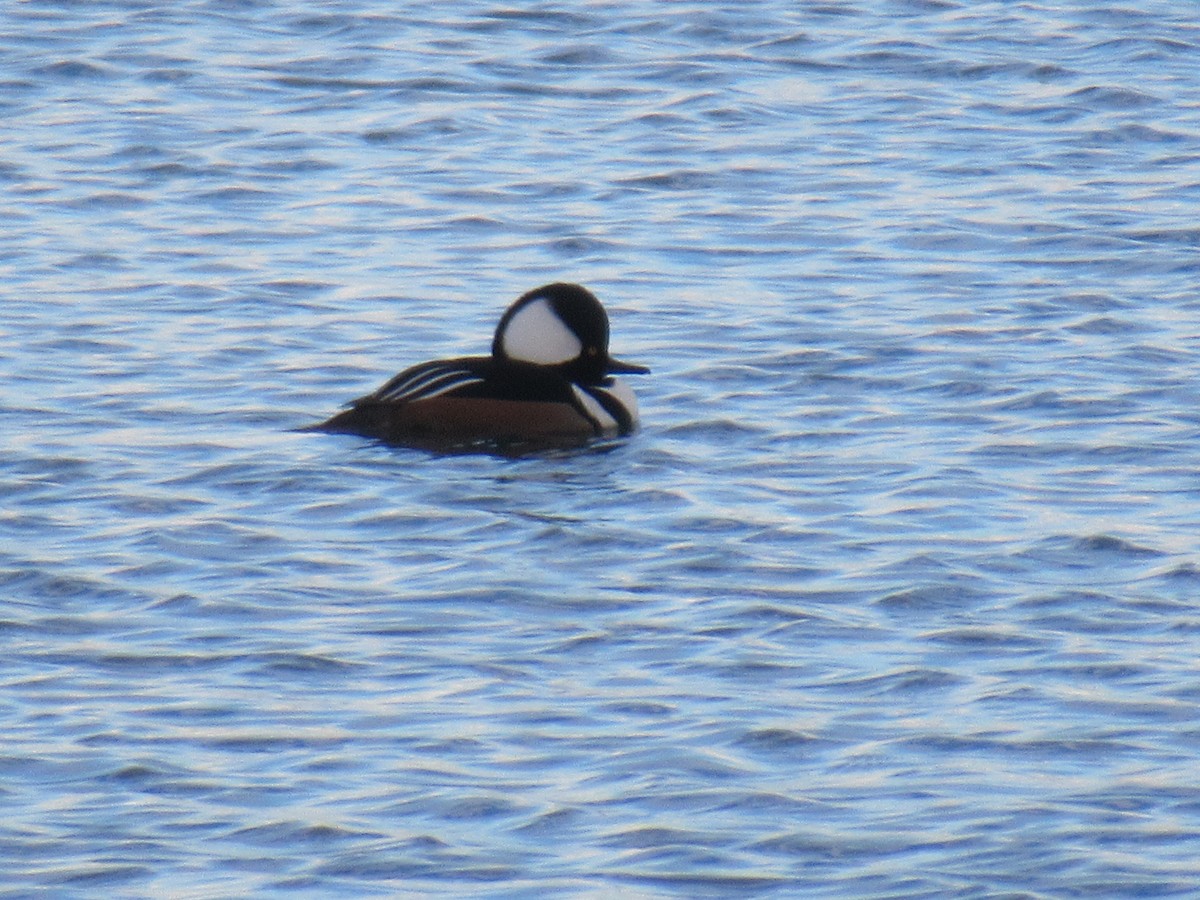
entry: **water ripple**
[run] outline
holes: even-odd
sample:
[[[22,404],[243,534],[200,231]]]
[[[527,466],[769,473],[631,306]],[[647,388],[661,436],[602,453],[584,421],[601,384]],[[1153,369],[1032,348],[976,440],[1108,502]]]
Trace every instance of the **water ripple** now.
[[[308,9],[225,2],[159,8],[117,0],[101,5],[10,4],[0,14],[4,207],[0,475],[0,576],[9,729],[0,767],[8,817],[0,833],[7,891],[180,896],[439,893],[497,896],[1064,895],[1185,895],[1196,881],[1197,467],[1194,198],[1200,185],[1194,23],[1179,5],[975,6],[940,0],[861,5],[463,7],[416,13],[365,2]],[[611,309],[615,350],[654,368],[637,386],[645,427],[630,438],[566,452],[440,455],[294,431],[420,359],[486,352],[498,310],[530,286],[564,278],[589,283]]]

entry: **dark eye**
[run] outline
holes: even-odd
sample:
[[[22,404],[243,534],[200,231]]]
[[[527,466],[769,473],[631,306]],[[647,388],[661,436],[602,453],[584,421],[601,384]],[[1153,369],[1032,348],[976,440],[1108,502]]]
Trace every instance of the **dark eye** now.
[[[589,346],[586,351],[586,353],[589,357],[593,357],[597,356],[599,352],[597,348],[593,346]]]

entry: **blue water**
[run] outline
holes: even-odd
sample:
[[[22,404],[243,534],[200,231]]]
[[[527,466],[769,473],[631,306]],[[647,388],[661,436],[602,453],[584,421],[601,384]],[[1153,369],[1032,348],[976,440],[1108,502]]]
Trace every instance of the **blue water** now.
[[[1200,23],[1191,4],[891,2],[611,3],[521,6],[222,0],[174,4],[32,0],[0,7],[0,632],[2,636],[0,896],[956,896],[1194,896],[1200,882]],[[645,427],[623,443],[515,458],[391,449],[356,437],[293,433],[417,361],[486,351],[498,313],[522,291],[554,279],[586,283],[610,308],[614,353],[654,368],[636,380]]]

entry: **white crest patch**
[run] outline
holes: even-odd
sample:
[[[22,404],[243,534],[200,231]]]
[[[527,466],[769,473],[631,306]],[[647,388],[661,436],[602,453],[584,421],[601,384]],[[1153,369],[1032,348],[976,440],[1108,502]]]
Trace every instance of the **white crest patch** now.
[[[582,344],[576,335],[565,325],[545,298],[540,298],[527,303],[507,323],[502,339],[503,350],[510,359],[542,365],[552,365],[570,361],[579,356],[582,350]]]

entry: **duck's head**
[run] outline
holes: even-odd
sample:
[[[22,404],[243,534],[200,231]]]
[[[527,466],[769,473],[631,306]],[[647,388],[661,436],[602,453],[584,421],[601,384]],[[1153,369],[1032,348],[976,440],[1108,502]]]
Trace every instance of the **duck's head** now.
[[[581,384],[598,384],[611,373],[648,373],[649,368],[616,360],[608,354],[609,324],[605,310],[593,294],[577,284],[554,283],[530,291],[518,298],[505,312],[496,329],[492,351],[496,360],[554,367],[571,381]]]

